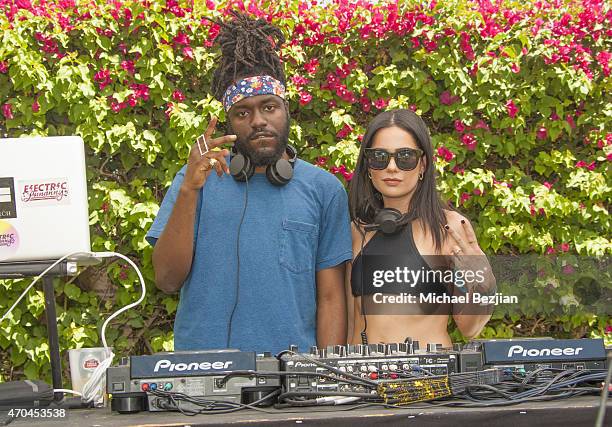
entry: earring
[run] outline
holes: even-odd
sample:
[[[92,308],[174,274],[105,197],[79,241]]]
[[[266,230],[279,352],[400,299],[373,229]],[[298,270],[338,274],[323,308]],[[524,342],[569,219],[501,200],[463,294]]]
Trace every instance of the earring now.
[[[418,176],[419,181],[422,181],[424,176],[424,175],[423,171],[421,171]]]
[[[367,174],[370,180],[372,180],[371,174],[368,170]]]

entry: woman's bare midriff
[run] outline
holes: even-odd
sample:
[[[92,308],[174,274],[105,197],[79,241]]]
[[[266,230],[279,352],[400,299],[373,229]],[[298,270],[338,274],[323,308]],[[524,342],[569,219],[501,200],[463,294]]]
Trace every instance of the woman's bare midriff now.
[[[404,342],[407,337],[411,338],[419,341],[420,348],[425,349],[427,343],[440,344],[444,347],[451,347],[452,343],[450,337],[446,331],[447,329],[448,315],[367,315],[367,335],[368,343],[393,343]],[[362,342],[360,333],[363,329],[364,322],[362,315],[356,315],[354,321],[355,328],[353,336],[349,338],[349,344],[359,344]]]

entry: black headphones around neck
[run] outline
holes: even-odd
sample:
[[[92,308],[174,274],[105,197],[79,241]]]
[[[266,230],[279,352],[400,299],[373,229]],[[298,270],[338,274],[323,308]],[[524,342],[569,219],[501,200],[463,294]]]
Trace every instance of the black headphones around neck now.
[[[266,176],[270,183],[277,186],[282,186],[287,184],[292,178],[298,151],[293,147],[287,144],[286,152],[289,156],[289,160],[282,158],[278,159],[275,163],[268,165],[266,169]],[[252,177],[255,171],[255,167],[250,158],[232,148],[232,157],[230,163],[230,173],[236,181],[243,182]]]
[[[389,235],[396,234],[413,219],[413,215],[410,213],[402,214],[399,210],[392,208],[382,208],[377,211],[374,219],[374,223],[365,226],[364,231],[382,231],[384,234]]]

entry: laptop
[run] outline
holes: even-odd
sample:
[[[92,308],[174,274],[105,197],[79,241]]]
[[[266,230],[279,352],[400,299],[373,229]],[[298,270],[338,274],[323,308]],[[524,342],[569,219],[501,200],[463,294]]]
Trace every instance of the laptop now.
[[[66,137],[36,137],[0,139],[0,263],[49,260],[56,260],[73,252],[87,252],[91,250],[90,244],[89,221],[84,143],[80,137],[68,136]],[[78,255],[70,259],[79,259]]]

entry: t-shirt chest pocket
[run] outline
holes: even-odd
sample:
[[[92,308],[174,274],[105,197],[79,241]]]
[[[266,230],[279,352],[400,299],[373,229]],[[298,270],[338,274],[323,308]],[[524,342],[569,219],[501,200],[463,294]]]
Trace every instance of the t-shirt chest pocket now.
[[[311,271],[314,266],[319,227],[317,225],[285,219],[283,220],[280,239],[280,255],[279,259],[282,266],[295,273],[303,273]]]

